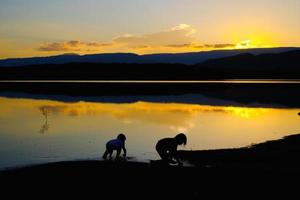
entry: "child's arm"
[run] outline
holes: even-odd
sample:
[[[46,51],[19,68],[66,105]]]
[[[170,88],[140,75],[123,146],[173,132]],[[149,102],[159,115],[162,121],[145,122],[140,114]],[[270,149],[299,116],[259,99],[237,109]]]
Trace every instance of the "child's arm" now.
[[[123,156],[126,157],[127,153],[127,151],[125,147],[125,144],[123,144],[122,148],[124,153]]]
[[[182,163],[179,158],[177,150],[174,155],[175,160],[177,161],[178,165],[182,165]]]
[[[177,147],[173,149],[172,153],[173,157],[176,161],[178,164],[178,165],[182,165],[182,163],[179,158],[178,154]]]

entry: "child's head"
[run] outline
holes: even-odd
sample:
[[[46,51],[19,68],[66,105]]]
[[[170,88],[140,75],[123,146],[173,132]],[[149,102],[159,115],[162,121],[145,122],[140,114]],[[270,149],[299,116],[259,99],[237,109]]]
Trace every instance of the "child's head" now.
[[[175,139],[179,145],[186,145],[187,141],[187,138],[185,134],[181,133],[177,135],[176,134]]]
[[[118,139],[124,142],[125,142],[126,138],[126,136],[122,133],[118,135],[117,138]]]

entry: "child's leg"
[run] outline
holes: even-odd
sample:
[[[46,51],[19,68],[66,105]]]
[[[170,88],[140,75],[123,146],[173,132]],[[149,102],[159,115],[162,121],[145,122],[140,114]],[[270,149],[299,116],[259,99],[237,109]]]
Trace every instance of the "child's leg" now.
[[[117,151],[116,159],[118,159],[120,157],[121,149],[122,148],[118,148]]]
[[[164,151],[157,149],[157,151],[162,160],[167,160],[168,158],[168,154]]]
[[[159,155],[161,158],[162,163],[169,164],[167,165],[171,164],[169,163],[174,164],[170,155],[168,152],[158,149],[157,150],[157,151]]]
[[[105,152],[102,157],[105,161],[107,158],[107,156],[109,152],[108,153],[108,149],[107,148]]]
[[[109,151],[109,158],[111,161],[112,158],[113,150],[109,150],[108,153]]]
[[[107,159],[108,154],[109,155],[109,159],[111,159],[113,151],[110,146],[107,145],[106,148],[106,150],[103,156],[103,159]]]

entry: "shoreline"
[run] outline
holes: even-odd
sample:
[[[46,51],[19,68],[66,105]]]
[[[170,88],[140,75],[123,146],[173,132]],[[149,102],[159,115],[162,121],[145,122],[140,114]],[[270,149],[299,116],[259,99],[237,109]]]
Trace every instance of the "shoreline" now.
[[[276,140],[271,140],[245,147],[237,148],[216,149],[206,150],[179,150],[179,158],[187,164],[186,167],[193,165],[196,169],[198,167],[202,168],[209,165],[217,167],[234,166],[235,163],[237,167],[244,165],[247,165],[249,169],[254,163],[256,167],[260,164],[266,165],[269,164],[274,164],[275,160],[277,162],[288,161],[292,164],[300,164],[300,160],[295,157],[300,151],[300,134],[292,134]],[[145,161],[132,160],[130,157],[125,160],[117,161],[113,160],[111,161],[99,159],[84,159],[64,161],[56,161],[43,163],[33,164],[4,168],[0,170],[0,175],[7,172],[21,171],[32,168],[43,167],[67,164],[80,164],[87,163],[106,165],[104,164],[113,165],[137,165],[161,167],[162,165],[153,164],[153,160]],[[171,165],[169,167],[175,167],[177,166]],[[162,167],[168,167],[167,165]]]
[[[85,195],[100,195],[102,196],[114,194],[114,198],[133,197],[141,197],[141,195],[157,199],[161,197],[168,198],[186,198],[188,199],[199,198],[203,196],[217,197],[221,191],[227,197],[233,197],[238,194],[236,191],[249,193],[251,189],[251,195],[261,195],[261,191],[267,195],[283,192],[285,188],[290,189],[297,186],[296,182],[300,177],[300,134],[287,136],[278,140],[269,141],[244,148],[194,151],[180,151],[180,158],[186,162],[190,162],[196,166],[192,167],[176,166],[167,166],[159,164],[159,162],[149,163],[144,163],[131,161],[125,162],[99,161],[92,160],[80,161],[66,161],[27,166],[4,171],[0,171],[0,176],[4,188],[16,190],[37,188],[41,191],[47,192],[49,188],[55,193],[59,192],[65,195],[76,196],[77,193]]]

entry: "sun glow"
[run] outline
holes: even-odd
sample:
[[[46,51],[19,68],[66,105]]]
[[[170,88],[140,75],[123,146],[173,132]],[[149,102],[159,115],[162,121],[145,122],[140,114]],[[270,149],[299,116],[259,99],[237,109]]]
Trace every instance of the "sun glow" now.
[[[226,107],[223,109],[229,113],[233,113],[233,114],[242,118],[249,119],[258,117],[272,110],[273,109],[261,108],[252,108],[234,107]]]
[[[271,45],[267,45],[258,40],[254,40],[248,39],[249,40],[245,40],[237,43],[235,47],[235,49],[242,49],[257,48],[267,48],[272,47]]]

